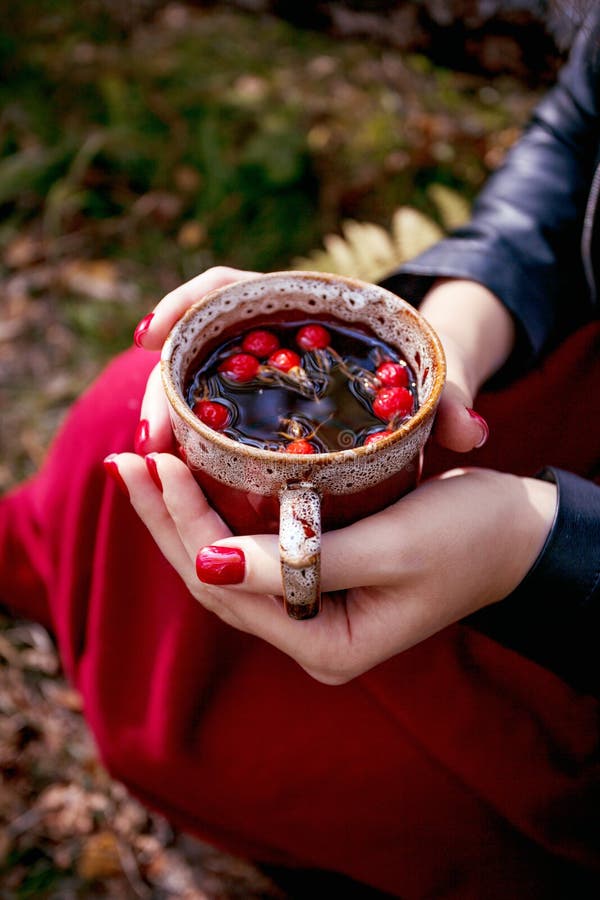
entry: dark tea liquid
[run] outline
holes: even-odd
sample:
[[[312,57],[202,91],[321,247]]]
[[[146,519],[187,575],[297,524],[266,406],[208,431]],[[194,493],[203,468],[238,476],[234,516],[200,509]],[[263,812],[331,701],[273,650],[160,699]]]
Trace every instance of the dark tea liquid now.
[[[205,424],[242,443],[265,450],[305,454],[338,451],[360,446],[390,434],[417,410],[418,402],[414,374],[403,357],[383,341],[352,327],[311,319],[255,326],[222,342],[189,373],[186,394],[187,403]]]

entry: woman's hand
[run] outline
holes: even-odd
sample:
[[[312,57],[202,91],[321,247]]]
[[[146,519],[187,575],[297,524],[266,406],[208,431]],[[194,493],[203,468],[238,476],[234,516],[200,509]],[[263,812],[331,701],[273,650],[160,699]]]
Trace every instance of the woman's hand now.
[[[258,274],[255,272],[220,266],[209,269],[167,294],[157,305],[154,310],[142,319],[135,330],[134,339],[136,345],[148,350],[160,350],[164,341],[172,327],[192,305],[212,290]],[[169,451],[172,446],[172,433],[167,402],[162,386],[159,364],[157,364],[149,375],[140,413],[140,422],[136,438],[136,451],[142,455],[154,451]]]
[[[385,510],[348,527],[322,535],[322,567],[323,609],[316,618],[299,622],[288,617],[282,607],[278,539],[273,535],[235,537],[208,504],[187,467],[171,454],[152,454],[148,467],[136,454],[122,454],[111,457],[128,489],[131,502],[162,551],[199,602],[231,626],[260,637],[290,656],[315,679],[328,684],[342,684],[478,609],[502,599],[516,587],[533,565],[552,526],[557,492],[554,484],[482,469],[455,470],[430,481]]]
[[[515,337],[514,321],[505,306],[485,287],[477,282],[461,279],[445,279],[437,281],[420,304],[419,310],[437,332],[445,351],[447,366],[447,378],[434,423],[433,438],[440,445],[454,451],[467,452],[484,444],[489,434],[487,423],[473,409],[474,400],[481,385],[501,368],[511,352]]]

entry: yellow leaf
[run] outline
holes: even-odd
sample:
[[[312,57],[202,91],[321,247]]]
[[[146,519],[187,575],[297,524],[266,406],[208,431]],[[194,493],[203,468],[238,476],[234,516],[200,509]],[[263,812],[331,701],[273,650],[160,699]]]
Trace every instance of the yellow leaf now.
[[[444,232],[435,222],[416,209],[409,207],[400,207],[394,213],[392,219],[392,228],[397,250],[399,264],[411,259],[443,237]]]
[[[401,207],[393,214],[391,232],[377,224],[352,220],[342,221],[342,234],[329,234],[324,237],[324,249],[316,249],[307,256],[293,260],[293,268],[336,273],[375,283],[403,263],[431,245],[444,236],[442,228],[422,213],[410,207]]]
[[[395,264],[396,258],[394,245],[391,237],[385,229],[378,225],[370,223],[362,223],[349,220],[342,225],[344,234],[351,246],[355,262],[355,276],[369,281],[373,281]]]
[[[350,275],[356,269],[356,263],[351,246],[338,234],[331,234],[324,237],[324,241],[325,247],[334,267],[333,271],[342,274]]]
[[[469,219],[471,210],[468,202],[460,193],[441,184],[431,184],[428,189],[427,192],[435,204],[439,212],[440,216],[445,228],[450,231],[461,226]]]

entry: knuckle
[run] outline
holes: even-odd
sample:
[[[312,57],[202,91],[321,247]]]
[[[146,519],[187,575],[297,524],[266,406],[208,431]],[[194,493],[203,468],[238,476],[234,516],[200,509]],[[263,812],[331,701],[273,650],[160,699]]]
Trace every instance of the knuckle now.
[[[313,663],[301,666],[312,678],[320,683],[330,686],[340,686],[348,683],[360,673],[352,667],[344,665],[317,664]]]
[[[208,271],[212,277],[222,280],[230,280],[236,274],[236,270],[230,267],[222,265],[218,265],[210,268]]]

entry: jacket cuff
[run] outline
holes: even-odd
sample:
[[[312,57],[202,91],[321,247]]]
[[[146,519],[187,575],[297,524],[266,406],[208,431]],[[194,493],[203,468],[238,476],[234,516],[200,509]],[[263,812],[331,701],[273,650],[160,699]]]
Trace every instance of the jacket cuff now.
[[[584,610],[600,599],[600,487],[587,480],[568,472],[548,466],[535,477],[556,483],[558,490],[557,512],[554,523],[546,542],[535,564],[517,590],[549,591],[558,592],[569,597],[569,605],[574,604]]]
[[[529,363],[538,357],[543,349],[552,326],[551,315],[543,295],[543,288],[536,289],[536,279],[528,277],[528,273],[520,268],[514,253],[497,242],[492,245],[482,237],[454,237],[443,239],[381,280],[380,284],[417,307],[437,278],[459,278],[471,280],[481,283],[497,296],[512,314],[521,334],[520,356],[523,362]]]
[[[598,651],[598,636],[600,632],[600,487],[589,480],[550,466],[536,476],[554,482],[558,487],[557,511],[551,531],[534,566],[516,589],[503,600],[479,611],[465,620],[466,624],[510,649],[550,670],[580,692],[600,696],[600,655]]]

